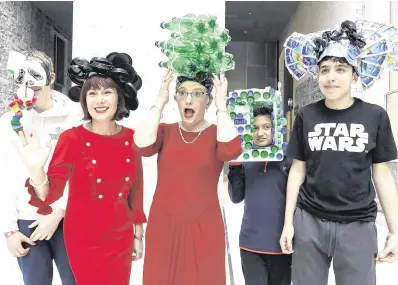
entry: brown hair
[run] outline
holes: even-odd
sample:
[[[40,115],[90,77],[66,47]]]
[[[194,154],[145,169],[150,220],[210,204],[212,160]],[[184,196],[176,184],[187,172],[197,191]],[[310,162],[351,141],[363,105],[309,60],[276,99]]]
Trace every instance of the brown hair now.
[[[54,66],[51,58],[45,54],[45,53],[38,50],[32,49],[26,51],[22,51],[22,54],[26,56],[34,58],[39,60],[47,67],[50,72],[50,73],[54,73]]]
[[[83,85],[81,90],[80,99],[80,103],[83,110],[84,116],[83,120],[92,120],[92,118],[88,111],[87,103],[86,99],[88,91],[92,89],[111,88],[115,89],[117,93],[118,99],[118,103],[116,113],[112,119],[118,121],[123,119],[129,117],[129,112],[125,106],[125,101],[123,92],[120,88],[115,82],[115,81],[108,77],[101,75],[94,75],[87,79]]]

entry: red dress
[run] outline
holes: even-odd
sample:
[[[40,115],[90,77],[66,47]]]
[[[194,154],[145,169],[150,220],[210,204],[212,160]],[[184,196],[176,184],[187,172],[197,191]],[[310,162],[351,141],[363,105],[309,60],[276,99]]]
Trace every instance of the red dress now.
[[[56,146],[48,171],[50,186],[49,194],[44,202],[37,197],[28,182],[26,184],[32,197],[29,203],[39,208],[37,213],[46,214],[51,212],[49,205],[62,196],[67,181],[69,180],[69,195],[64,224],[64,235],[66,247],[71,267],[76,279],[77,285],[129,285],[133,248],[133,225],[147,222],[143,209],[143,180],[141,156],[133,150],[133,130],[124,127],[118,134],[111,136],[102,136],[86,130],[82,125],[62,133]]]
[[[143,285],[226,285],[225,258],[225,239],[224,226],[218,198],[217,186],[224,162],[238,157],[242,150],[239,136],[226,143],[217,142],[217,128],[214,124],[204,130],[195,142],[191,144],[185,143],[180,136],[178,124],[160,124],[156,142],[152,145],[138,150],[142,156],[151,156],[158,153],[158,181],[149,216],[146,233],[146,251],[144,261]],[[191,142],[199,134],[181,131],[186,141]]]

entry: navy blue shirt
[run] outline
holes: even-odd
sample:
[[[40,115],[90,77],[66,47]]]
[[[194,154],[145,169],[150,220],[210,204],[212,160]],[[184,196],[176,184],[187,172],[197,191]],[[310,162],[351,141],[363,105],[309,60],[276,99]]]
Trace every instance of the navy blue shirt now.
[[[248,162],[238,166],[230,166],[228,176],[229,185],[228,190],[230,198],[233,203],[238,203],[244,200],[244,211],[239,240],[240,246],[254,251],[267,252],[281,252],[279,242],[284,223],[287,178],[291,163],[290,159],[285,158],[282,162],[263,162]]]

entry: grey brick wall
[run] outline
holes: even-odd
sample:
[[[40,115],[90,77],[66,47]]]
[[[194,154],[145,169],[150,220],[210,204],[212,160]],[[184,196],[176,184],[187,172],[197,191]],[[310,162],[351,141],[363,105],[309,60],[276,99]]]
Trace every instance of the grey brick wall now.
[[[10,81],[7,75],[6,68],[8,57],[8,52],[11,50],[21,51],[31,48],[41,50],[54,59],[53,51],[54,33],[55,30],[71,42],[71,37],[64,32],[52,22],[52,20],[39,9],[34,6],[31,2],[24,2],[4,1],[0,3],[0,116],[8,110],[8,104],[13,92],[17,89]],[[70,47],[68,62],[71,58],[71,49]]]
[[[309,104],[320,100],[324,98],[324,97],[320,90],[318,86],[317,80],[315,79],[311,76],[310,76],[306,79],[302,79],[301,83],[298,85],[295,91],[295,97],[294,104],[295,102],[294,111],[295,111],[294,115],[296,115],[298,110],[302,107]]]

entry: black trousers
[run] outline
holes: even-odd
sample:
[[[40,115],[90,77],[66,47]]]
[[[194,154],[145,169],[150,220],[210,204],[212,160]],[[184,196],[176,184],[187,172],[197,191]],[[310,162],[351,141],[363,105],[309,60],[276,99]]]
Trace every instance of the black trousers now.
[[[292,255],[287,255],[283,254],[277,255],[263,254],[252,252],[245,250],[241,249],[240,251],[243,274],[245,279],[245,285],[291,285],[291,273]]]

